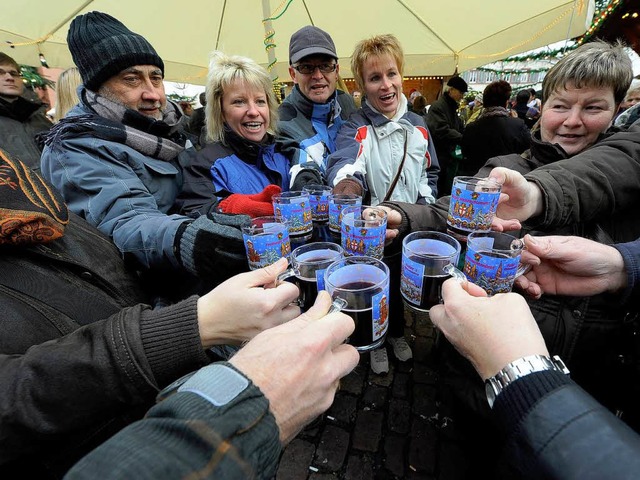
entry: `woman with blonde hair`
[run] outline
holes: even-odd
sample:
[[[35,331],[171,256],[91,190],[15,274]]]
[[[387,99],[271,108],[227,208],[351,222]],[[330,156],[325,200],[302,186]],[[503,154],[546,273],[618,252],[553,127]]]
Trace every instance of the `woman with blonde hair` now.
[[[79,71],[76,67],[71,67],[63,71],[57,79],[56,86],[54,122],[58,123],[66,114],[70,110],[80,101],[77,95],[77,88],[82,82]]]
[[[398,39],[390,34],[376,36],[360,41],[356,46],[352,56],[351,67],[359,90],[365,94],[361,106],[341,128],[336,142],[337,150],[328,158],[327,179],[334,193],[355,193],[364,196],[363,203],[374,206],[389,200],[412,203],[429,204],[435,202],[438,166],[435,149],[423,117],[408,110],[408,100],[402,92],[402,78],[404,63],[404,54]],[[390,315],[387,339],[396,357],[402,361],[412,359],[412,352],[404,337],[403,309],[399,291],[400,278],[398,258],[385,259],[391,270],[391,282]],[[388,372],[389,366],[385,346],[371,352],[371,368],[376,373]]]
[[[228,56],[221,52],[214,52],[211,57],[206,89],[206,102],[205,111],[207,139],[209,143],[196,153],[192,151],[182,155],[181,162],[184,177],[183,188],[178,200],[183,213],[199,212],[205,214],[214,211],[222,211],[226,213],[242,213],[254,216],[273,214],[271,195],[289,189],[289,160],[275,149],[275,133],[277,121],[277,102],[268,72],[253,60],[239,56]]]

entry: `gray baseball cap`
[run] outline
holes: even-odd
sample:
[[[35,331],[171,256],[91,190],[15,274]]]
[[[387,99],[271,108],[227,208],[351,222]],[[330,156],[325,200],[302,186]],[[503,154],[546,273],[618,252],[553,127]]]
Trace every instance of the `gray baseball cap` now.
[[[310,55],[327,55],[332,57],[338,59],[334,43],[329,34],[317,27],[309,25],[302,28],[293,34],[290,41],[289,50],[290,64],[293,64]]]

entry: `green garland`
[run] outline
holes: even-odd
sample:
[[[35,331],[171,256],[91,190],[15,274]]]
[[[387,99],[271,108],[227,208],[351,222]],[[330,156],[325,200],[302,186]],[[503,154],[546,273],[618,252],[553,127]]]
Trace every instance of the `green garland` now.
[[[20,68],[23,80],[26,86],[32,89],[37,88],[44,88],[46,87],[55,88],[55,82],[52,81],[41,76],[37,71],[36,67],[28,66],[24,65],[20,65]]]
[[[197,95],[191,97],[187,96],[185,96],[175,93],[171,93],[165,96],[167,97],[167,98],[177,103],[182,102],[194,103],[197,96]]]
[[[595,35],[602,26],[607,18],[614,12],[621,2],[621,0],[596,0],[596,8],[591,26],[583,35],[572,40],[572,44],[561,48],[544,50],[539,52],[507,57],[503,62],[528,62],[538,60],[545,60],[556,59],[557,57],[575,49]],[[500,70],[484,68],[477,68],[477,70],[488,71],[505,74],[510,73],[516,74],[534,72],[543,72],[548,71],[551,67],[537,69],[518,69]]]

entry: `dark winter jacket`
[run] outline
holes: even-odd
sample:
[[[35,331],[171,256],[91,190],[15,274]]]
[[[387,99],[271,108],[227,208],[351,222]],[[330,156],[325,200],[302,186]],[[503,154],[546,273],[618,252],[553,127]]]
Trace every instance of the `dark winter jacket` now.
[[[176,204],[182,214],[197,212],[204,214],[214,211],[219,200],[233,193],[252,194],[261,192],[267,185],[274,184],[280,186],[283,191],[289,191],[289,160],[280,153],[275,151],[275,143],[270,135],[264,143],[252,142],[238,135],[229,128],[225,128],[225,143],[217,142],[208,144],[201,150],[189,149],[178,155],[183,174],[183,185]]]
[[[488,160],[499,155],[520,154],[529,148],[531,141],[531,133],[522,120],[506,116],[482,116],[466,126],[461,141],[462,152],[464,159],[460,162],[457,175],[463,175],[474,176],[485,164]]]
[[[39,170],[40,166],[41,148],[37,135],[45,132],[51,128],[52,124],[45,114],[45,107],[40,103],[32,102],[21,97],[10,103],[0,98],[0,147],[12,155],[20,159],[30,167]]]
[[[445,92],[431,106],[426,116],[426,122],[430,132],[434,140],[434,144],[439,162],[441,171],[438,182],[438,192],[439,196],[450,195],[453,170],[455,163],[454,156],[456,145],[461,144],[464,125],[457,113],[458,103]]]
[[[63,471],[79,458],[128,423],[140,417],[153,403],[158,390],[177,378],[207,363],[208,359],[200,343],[195,296],[174,306],[153,310],[145,304],[149,296],[139,289],[137,276],[126,268],[116,247],[102,234],[74,214],[70,214],[70,220],[63,237],[50,243],[30,246],[1,246],[0,267],[4,273],[0,279],[0,304],[3,314],[0,323],[0,380],[3,386],[0,398],[0,478],[18,478],[30,476],[27,472]]]
[[[607,372],[618,365],[619,359],[625,356],[622,339],[627,333],[622,327],[627,310],[606,295],[585,298],[545,295],[539,300],[530,300],[529,304],[542,332],[550,352],[561,356],[570,368],[574,380],[610,408],[623,409],[626,394],[622,385],[618,388],[610,386],[611,378]],[[589,211],[598,207],[602,184],[586,183],[584,189],[577,192],[585,207],[585,218],[561,227],[549,227],[531,222],[525,223],[525,231],[538,235],[577,235],[604,243],[613,243],[631,241],[640,237],[640,224],[637,220],[637,209],[640,204],[640,195],[633,192],[618,192],[619,195],[627,195],[626,203],[617,204],[607,216],[595,217]],[[537,133],[532,136],[532,149],[521,155],[511,155],[493,158],[478,172],[478,176],[487,176],[494,167],[501,166],[513,169],[525,174],[569,157],[559,145],[542,142]],[[611,165],[616,164],[622,152],[631,150],[640,160],[640,135],[622,132],[612,135],[615,130],[606,134],[593,146],[584,152],[598,148],[600,163]],[[567,160],[582,163],[581,157],[577,155]],[[575,209],[577,205],[566,205],[571,209]]]

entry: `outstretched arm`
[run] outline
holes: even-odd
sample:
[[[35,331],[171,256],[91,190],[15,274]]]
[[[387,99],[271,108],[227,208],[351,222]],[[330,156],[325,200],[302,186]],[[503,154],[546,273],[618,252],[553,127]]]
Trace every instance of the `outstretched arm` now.
[[[339,379],[351,371],[358,363],[360,357],[354,347],[342,343],[354,330],[353,320],[341,313],[326,314],[331,302],[329,295],[321,291],[315,306],[295,320],[261,333],[236,354],[229,363],[216,364],[203,368],[181,384],[175,393],[150,410],[146,418],[124,429],[78,463],[69,473],[67,478],[182,478],[189,475],[205,478],[269,478],[274,476],[282,445],[288,441],[310,421],[329,407],[333,400]]]

